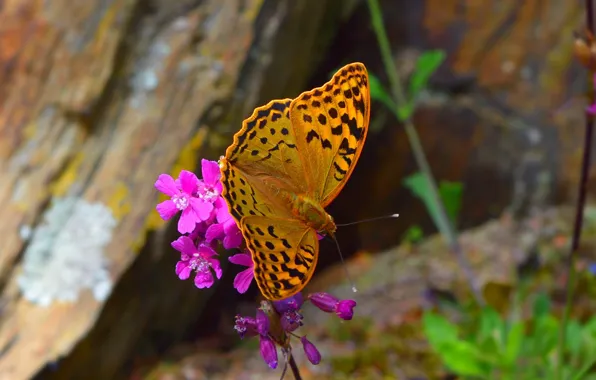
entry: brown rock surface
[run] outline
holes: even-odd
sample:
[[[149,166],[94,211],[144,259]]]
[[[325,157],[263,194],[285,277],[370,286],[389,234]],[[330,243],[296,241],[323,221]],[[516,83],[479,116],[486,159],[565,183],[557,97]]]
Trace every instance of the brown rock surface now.
[[[296,93],[306,77],[318,31],[338,21],[337,5],[312,7],[315,2],[211,1],[184,1],[180,2],[119,0],[75,2],[61,1],[42,2],[34,1],[2,2],[0,36],[2,90],[0,99],[0,205],[5,216],[0,223],[3,240],[0,264],[4,300],[0,327],[0,379],[25,379],[66,354],[90,330],[103,307],[104,313],[97,328],[60,367],[57,376],[111,378],[124,363],[148,323],[165,325],[168,320],[172,340],[180,336],[200,313],[201,300],[209,293],[192,292],[192,286],[171,280],[171,259],[156,273],[164,247],[143,249],[158,197],[153,187],[157,174],[195,168],[198,157],[217,157],[228,141],[217,136],[229,135],[265,94]],[[17,285],[22,269],[21,253],[38,240],[36,225],[49,224],[58,235],[75,209],[70,209],[58,220],[44,222],[43,212],[66,198],[100,206],[111,220],[101,232],[108,235],[107,244],[98,246],[112,283],[116,283],[140,252],[143,257],[131,269],[130,279],[118,285],[106,306],[104,298],[85,290],[73,300],[60,302],[52,300],[46,308],[23,298]],[[48,246],[45,255],[65,255],[64,241],[56,239],[39,243]],[[172,316],[172,304],[183,301],[184,305]],[[95,220],[84,225],[91,239]],[[299,30],[307,18],[311,29]],[[90,254],[81,243],[80,255]],[[80,241],[88,238],[81,230]]]

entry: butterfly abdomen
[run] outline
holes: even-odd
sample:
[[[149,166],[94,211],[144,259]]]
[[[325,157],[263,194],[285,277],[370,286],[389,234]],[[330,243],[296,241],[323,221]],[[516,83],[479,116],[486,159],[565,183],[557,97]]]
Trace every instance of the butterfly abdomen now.
[[[298,195],[285,192],[283,190],[281,196],[289,202],[293,214],[299,219],[309,226],[317,231],[332,234],[336,231],[336,227],[332,217],[321,207],[319,203],[304,195]]]

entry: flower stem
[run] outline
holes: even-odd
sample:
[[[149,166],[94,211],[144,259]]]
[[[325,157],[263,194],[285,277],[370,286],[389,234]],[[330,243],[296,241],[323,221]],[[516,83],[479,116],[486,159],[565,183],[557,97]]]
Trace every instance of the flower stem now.
[[[289,357],[289,364],[295,379],[296,380],[302,380],[301,374],[295,361],[293,355],[290,354]]]
[[[594,121],[594,117],[586,112],[585,119],[585,133],[583,151],[583,155],[576,208],[576,212],[573,232],[570,250],[567,265],[568,272],[566,286],[566,300],[563,314],[562,325],[559,336],[558,349],[558,358],[556,368],[556,379],[563,379],[562,369],[566,344],[566,332],[572,305],[574,291],[576,284],[576,278],[575,257],[579,248],[583,223],[583,218],[586,199],[588,178],[591,159],[591,144],[593,135]],[[595,31],[594,22],[594,9],[592,0],[585,0],[586,21],[587,27],[592,34]],[[594,104],[595,100],[594,91],[589,91],[589,104]],[[590,73],[592,83],[595,85],[594,80],[596,76]]]
[[[444,205],[439,194],[437,185],[426,157],[414,124],[409,116],[407,119],[403,120],[406,134],[413,152],[415,160],[421,172],[427,180],[428,187],[431,199],[435,203],[437,212],[437,227],[446,240],[451,250],[455,255],[459,265],[466,277],[477,303],[481,306],[485,305],[481,290],[476,281],[473,272],[469,263],[466,259],[458,240],[457,233],[453,225],[449,219]],[[387,73],[395,102],[402,105],[407,103],[405,94],[397,72],[394,63],[389,42],[386,33],[378,0],[367,0],[371,15],[371,21],[375,31],[386,73]]]

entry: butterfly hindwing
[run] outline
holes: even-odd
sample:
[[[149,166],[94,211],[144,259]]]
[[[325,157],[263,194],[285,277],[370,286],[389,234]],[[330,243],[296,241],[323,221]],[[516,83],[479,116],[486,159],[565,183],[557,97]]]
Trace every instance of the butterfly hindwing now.
[[[313,196],[325,207],[338,195],[350,176],[359,157],[368,132],[370,109],[370,95],[367,70],[362,63],[352,63],[339,70],[327,84],[302,94],[291,103],[290,115],[296,138],[298,151],[303,161],[304,168],[314,190]]]
[[[241,229],[244,237],[253,259],[255,280],[262,293],[267,299],[280,300],[290,296],[301,290],[311,278],[317,262],[319,245],[316,231],[297,220],[255,216],[242,218]]]

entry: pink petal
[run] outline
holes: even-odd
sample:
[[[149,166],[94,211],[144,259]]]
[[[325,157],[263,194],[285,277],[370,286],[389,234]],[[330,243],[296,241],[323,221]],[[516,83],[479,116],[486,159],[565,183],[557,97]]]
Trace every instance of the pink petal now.
[[[232,219],[232,217],[228,210],[227,203],[225,207],[222,207],[217,210],[217,221],[220,223],[224,223],[231,219]]]
[[[166,174],[160,174],[158,178],[154,185],[157,190],[171,197],[179,193],[179,191],[174,180],[170,175]]]
[[[209,259],[209,261],[213,270],[214,270],[216,275],[217,279],[221,279],[223,273],[219,260],[215,259]]]
[[[194,280],[194,283],[196,287],[200,289],[204,288],[208,288],[212,286],[214,282],[214,280],[213,276],[210,271],[206,272],[198,272]]]
[[[221,195],[217,197],[218,198],[214,201],[214,205],[217,210],[218,208],[218,213],[219,211],[219,209],[224,208],[227,210],[228,208],[227,204],[222,196]]]
[[[205,220],[209,219],[214,208],[212,203],[206,202],[198,198],[190,198],[190,207],[187,207],[193,209],[200,220]]]
[[[172,218],[179,210],[176,206],[173,201],[169,200],[167,200],[160,203],[156,206],[156,209],[160,216],[163,220],[168,220]]]
[[[222,224],[213,224],[208,227],[208,228],[205,234],[205,240],[210,243],[211,242],[216,239],[218,239],[223,236],[224,236],[224,228]]]
[[[176,270],[175,268],[176,273],[181,280],[185,280],[189,278],[190,277],[191,269],[190,267],[187,263],[180,261],[176,264]]]
[[[221,194],[223,190],[223,186],[221,182],[219,181],[217,181],[215,185],[212,187],[218,192],[216,193]]]
[[[187,233],[191,233],[194,229],[196,225],[196,223],[200,221],[197,216],[192,207],[188,207],[183,210],[180,218],[178,224],[178,231],[183,234]]]
[[[225,249],[239,248],[241,245],[243,241],[243,236],[240,230],[236,229],[235,231],[232,231],[226,234],[223,240],[223,245]]]
[[[220,173],[219,166],[217,162],[204,159],[203,158],[201,162],[202,170],[202,176],[204,181],[212,186],[219,180],[221,174]]]
[[[198,185],[198,179],[195,174],[191,172],[186,170],[181,170],[179,177],[180,184],[182,191],[189,195],[193,195],[197,191]]]
[[[236,275],[233,285],[237,290],[241,294],[245,293],[248,289],[251,283],[254,276],[253,269],[249,268],[242,271]]]
[[[188,255],[192,255],[200,251],[195,245],[193,241],[189,237],[185,236],[181,236],[176,240],[171,243],[171,246],[175,249],[180,252]]]
[[[217,253],[213,248],[208,245],[204,244],[200,244],[199,249],[198,249],[201,256],[205,258],[209,258],[213,256],[217,255]]]
[[[239,265],[241,265],[252,268],[253,266],[254,265],[250,254],[244,253],[240,253],[235,255],[228,257],[228,260],[233,263]]]

